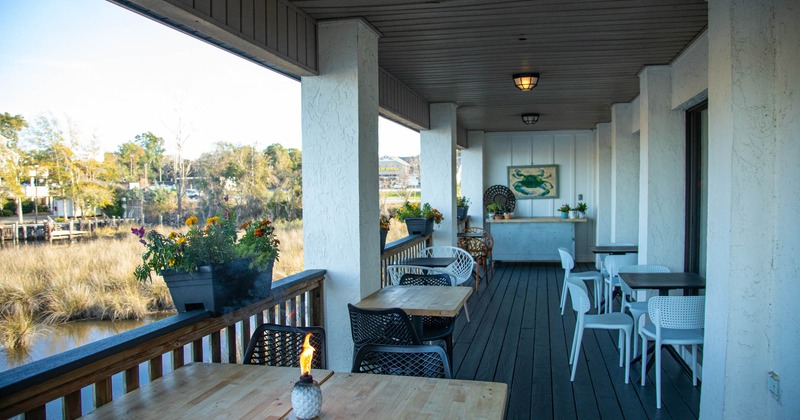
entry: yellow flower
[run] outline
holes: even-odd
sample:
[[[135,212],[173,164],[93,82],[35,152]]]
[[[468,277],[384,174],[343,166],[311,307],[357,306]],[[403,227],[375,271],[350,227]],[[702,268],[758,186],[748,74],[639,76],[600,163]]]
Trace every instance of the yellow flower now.
[[[177,233],[173,231],[171,233],[170,231],[169,238],[171,239],[175,239],[177,237]]]
[[[209,226],[217,223],[219,219],[219,217],[218,216],[214,216],[206,219],[206,226]]]
[[[174,259],[170,259],[168,260],[168,264],[170,267],[174,267],[176,263],[176,260]]]
[[[185,237],[181,237],[177,239],[176,243],[178,244],[182,244],[186,242],[186,238]]]
[[[191,216],[186,220],[185,224],[190,227],[197,223],[198,220],[196,216]]]

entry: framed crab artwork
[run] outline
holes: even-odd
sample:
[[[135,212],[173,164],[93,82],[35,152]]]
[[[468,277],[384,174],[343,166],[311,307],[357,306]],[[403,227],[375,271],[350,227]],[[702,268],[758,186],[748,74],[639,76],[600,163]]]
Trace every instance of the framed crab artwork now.
[[[558,165],[531,165],[527,166],[507,166],[508,182],[508,186],[517,199],[553,199],[559,197],[558,182]]]

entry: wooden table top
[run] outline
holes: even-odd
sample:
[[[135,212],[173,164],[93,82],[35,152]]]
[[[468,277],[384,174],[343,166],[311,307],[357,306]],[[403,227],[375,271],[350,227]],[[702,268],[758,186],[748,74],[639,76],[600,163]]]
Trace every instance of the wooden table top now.
[[[253,419],[278,419],[287,416],[291,410],[291,391],[300,374],[300,368],[276,367],[254,365],[193,363],[176,370],[136,390],[117,398],[84,417],[94,419],[155,419],[159,420],[180,418]],[[312,375],[317,382],[324,383],[334,372],[326,370],[312,370]]]
[[[663,292],[674,289],[704,289],[706,283],[705,279],[696,273],[676,272],[670,273],[619,273],[621,279],[632,289],[655,289]]]
[[[393,285],[382,288],[359,302],[355,306],[365,309],[379,309],[400,308],[410,315],[415,316],[433,316],[456,317],[472,292],[472,288],[456,286],[452,287],[418,286],[407,286]]]
[[[462,237],[475,238],[483,238],[484,234],[480,232],[459,232],[458,234],[457,232],[457,237],[462,238]]]
[[[622,255],[630,253],[638,253],[638,246],[593,246],[591,248],[592,252],[596,254],[598,253],[614,255]]]
[[[379,375],[338,372],[321,385],[323,402],[320,418],[428,419],[458,418],[481,419],[500,419],[504,417],[507,395],[507,385],[503,383],[471,381],[461,380]]]
[[[410,258],[402,260],[397,264],[404,265],[414,265],[418,266],[440,268],[447,267],[455,262],[457,258],[451,257],[421,257],[417,258]]]

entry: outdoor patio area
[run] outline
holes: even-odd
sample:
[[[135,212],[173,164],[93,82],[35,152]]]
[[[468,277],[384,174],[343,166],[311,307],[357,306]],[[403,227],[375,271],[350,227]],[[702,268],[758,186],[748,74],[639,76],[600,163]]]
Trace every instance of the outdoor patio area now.
[[[488,287],[481,280],[481,290],[469,298],[471,322],[467,323],[463,312],[456,321],[454,355],[454,376],[459,379],[503,382],[509,385],[508,406],[506,412],[507,419],[540,418],[589,418],[630,419],[663,418],[687,419],[698,417],[700,401],[700,386],[693,388],[691,378],[668,353],[664,354],[662,384],[663,409],[656,409],[654,378],[655,374],[651,367],[646,387],[639,386],[640,364],[631,365],[631,383],[624,384],[624,368],[618,367],[617,332],[586,330],[575,382],[570,382],[569,352],[575,324],[575,314],[569,302],[564,317],[560,315],[559,300],[564,274],[558,263],[508,263],[497,265]],[[594,270],[590,264],[577,264],[576,271]]]

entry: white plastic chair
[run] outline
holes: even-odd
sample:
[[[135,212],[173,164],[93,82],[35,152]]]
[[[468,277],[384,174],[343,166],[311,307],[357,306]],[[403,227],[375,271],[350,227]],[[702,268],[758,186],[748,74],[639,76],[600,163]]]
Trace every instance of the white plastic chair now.
[[[607,290],[605,286],[609,280],[608,272],[604,264],[605,259],[612,254],[604,253],[595,253],[596,261],[596,266],[603,276],[604,281],[601,288],[604,304],[604,309],[608,306],[605,298]],[[620,260],[619,267],[631,265],[636,265],[638,262],[638,253],[630,253],[626,254],[617,255],[614,257]],[[636,246],[636,244],[630,243],[601,243],[596,246]]]
[[[562,289],[560,305],[561,311],[561,315],[563,315],[568,291],[567,281],[570,277],[574,277],[584,281],[594,281],[595,289],[594,299],[595,307],[598,313],[600,308],[601,284],[603,278],[600,272],[596,271],[578,272],[572,273],[571,271],[574,267],[574,260],[572,256],[566,248],[558,248],[563,270],[564,268],[565,274],[564,281]]]
[[[631,263],[631,258],[627,255],[610,255],[605,258],[604,267],[607,273],[607,277],[604,278],[604,284],[603,291],[605,303],[605,312],[609,313],[613,311],[613,295],[616,288],[620,287],[619,269],[624,266],[633,265],[636,263]],[[620,311],[624,311],[621,304]]]
[[[445,272],[443,269],[412,265],[389,265],[387,268],[392,285],[398,285],[400,280],[404,274],[448,274],[451,280],[451,284],[454,284],[455,278],[450,274]]]
[[[649,338],[655,341],[656,383],[657,408],[661,409],[661,345],[692,345],[692,373],[693,385],[697,386],[697,345],[704,343],[704,334],[705,296],[655,296],[648,301],[648,313],[652,322],[648,322],[640,327],[639,333],[645,350]],[[647,356],[646,351],[642,353],[641,385],[645,386]]]
[[[614,313],[591,315],[587,314],[591,307],[586,286],[583,280],[573,276],[567,279],[568,286],[573,307],[576,312],[577,320],[570,355],[570,364],[572,364],[571,381],[574,381],[584,330],[588,328],[611,330],[618,330],[625,335],[625,347],[623,351],[621,337],[619,342],[620,360],[620,368],[625,362],[625,384],[629,383],[630,369],[630,345],[633,325],[632,320],[628,315],[620,313]]]
[[[638,332],[639,328],[640,318],[648,313],[647,301],[636,301],[634,290],[627,286],[623,280],[620,284],[622,292],[622,301],[621,312],[628,310],[633,318],[633,323],[634,331]],[[620,273],[666,273],[671,272],[667,266],[649,264],[647,265],[637,265],[621,267],[618,271]],[[638,334],[633,336],[633,348],[632,357],[636,357],[638,353],[638,343],[639,341]]]

